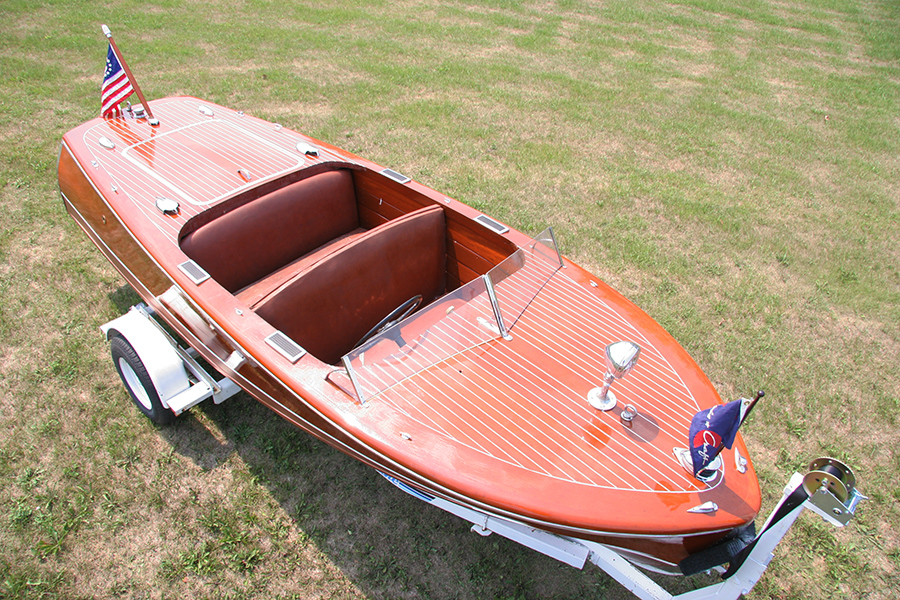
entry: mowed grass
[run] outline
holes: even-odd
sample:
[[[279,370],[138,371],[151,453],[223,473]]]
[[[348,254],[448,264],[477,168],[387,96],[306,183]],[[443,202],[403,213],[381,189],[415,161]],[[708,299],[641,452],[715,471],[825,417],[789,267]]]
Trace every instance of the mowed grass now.
[[[893,597],[900,585],[900,256],[898,248],[900,178],[900,12],[896,3],[872,1],[529,3],[297,2],[31,2],[7,0],[0,6],[0,555],[0,598],[628,598],[628,593],[597,569],[574,570],[502,539],[470,534],[464,523],[407,497],[370,470],[282,422],[243,394],[220,406],[199,406],[167,428],[156,428],[137,414],[116,376],[98,327],[138,300],[63,210],[57,191],[55,161],[63,133],[97,114],[106,46],[99,24],[108,23],[149,99],[186,93],[267,118],[371,158],[531,233],[552,225],[565,253],[598,274],[654,316],[688,349],[727,400],[763,387],[768,394],[744,429],[769,511],[791,473],[821,454],[836,456],[855,468],[861,490],[869,496],[851,525],[838,531],[807,514],[795,525],[751,598]],[[713,579],[659,579],[676,592]]]

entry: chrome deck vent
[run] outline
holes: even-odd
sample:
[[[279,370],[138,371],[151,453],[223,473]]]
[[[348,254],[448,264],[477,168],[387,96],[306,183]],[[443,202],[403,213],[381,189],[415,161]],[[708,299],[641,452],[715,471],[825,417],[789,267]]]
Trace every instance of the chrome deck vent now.
[[[495,220],[491,218],[486,215],[480,215],[474,220],[486,227],[501,234],[508,232],[509,228]]]
[[[297,344],[281,331],[276,331],[264,339],[264,341],[292,363],[296,363],[302,356],[306,354],[306,350]]]
[[[302,154],[306,155],[315,156],[319,156],[319,149],[305,142],[298,142],[296,145],[297,150]]]
[[[389,168],[385,168],[385,169],[381,171],[381,174],[394,180],[402,184],[407,183],[412,180],[408,177]]]
[[[178,265],[179,269],[193,281],[197,285],[210,278],[210,275],[196,263],[192,259]]]

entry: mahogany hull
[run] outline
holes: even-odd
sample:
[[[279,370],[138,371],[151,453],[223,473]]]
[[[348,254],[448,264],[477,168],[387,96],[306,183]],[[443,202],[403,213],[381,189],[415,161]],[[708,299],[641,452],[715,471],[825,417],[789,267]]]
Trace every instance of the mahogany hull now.
[[[512,327],[512,340],[493,339],[447,357],[384,391],[364,405],[332,375],[336,367],[307,354],[293,365],[262,342],[274,328],[213,279],[197,284],[176,266],[188,259],[179,244],[185,234],[289,184],[336,168],[351,170],[364,231],[426,206],[441,205],[446,219],[446,285],[448,292],[470,283],[531,240],[515,230],[493,233],[474,221],[481,213],[413,181],[402,183],[379,175],[382,167],[318,141],[190,97],[156,101],[152,107],[163,123],[158,128],[125,119],[94,120],[66,134],[59,158],[59,184],[67,211],[144,301],[208,362],[281,417],[346,454],[423,491],[475,509],[516,520],[547,531],[624,548],[633,559],[664,571],[756,517],[761,497],[751,462],[738,474],[734,452],[749,456],[739,435],[733,451],[724,451],[721,477],[713,486],[697,482],[676,463],[671,448],[687,444],[687,422],[695,411],[721,402],[708,379],[673,339],[646,314],[589,273],[566,259]],[[640,338],[646,361],[616,388],[639,407],[642,417],[629,429],[614,414],[593,412],[583,399],[586,391],[603,380],[602,341],[625,335]],[[217,134],[232,131],[288,165],[262,163],[246,168],[258,178],[250,182],[235,178],[224,191],[206,192],[188,187],[189,176],[176,181],[184,146],[231,172],[237,158],[216,152]],[[152,198],[180,194],[181,210],[168,215],[152,207]],[[295,152],[296,140],[314,144],[321,152],[315,159]],[[714,500],[720,509],[714,514],[689,513],[687,509]],[[250,359],[235,372],[225,363],[235,350]],[[173,287],[185,302],[173,307],[160,297]],[[216,123],[201,114],[187,116],[200,105],[213,107]],[[114,150],[96,145],[100,137],[114,141]]]

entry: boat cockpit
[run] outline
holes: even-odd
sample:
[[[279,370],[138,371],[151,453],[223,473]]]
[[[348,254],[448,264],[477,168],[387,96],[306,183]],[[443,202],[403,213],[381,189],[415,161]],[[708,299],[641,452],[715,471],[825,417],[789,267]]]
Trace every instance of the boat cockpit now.
[[[249,190],[190,219],[180,233],[180,248],[210,276],[278,330],[323,362],[335,365],[385,320],[397,320],[397,313],[423,306],[485,273],[518,249],[509,240],[386,176],[354,165],[331,164]]]

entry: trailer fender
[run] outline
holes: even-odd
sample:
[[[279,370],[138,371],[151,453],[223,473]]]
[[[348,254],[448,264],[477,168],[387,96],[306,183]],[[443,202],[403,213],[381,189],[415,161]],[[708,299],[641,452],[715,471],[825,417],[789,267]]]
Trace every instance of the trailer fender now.
[[[164,334],[159,330],[157,326],[149,321],[152,317],[136,307],[132,307],[128,313],[99,327],[109,341],[116,335],[124,337],[131,345],[144,365],[164,406],[170,409],[168,401],[191,386],[183,361]]]

